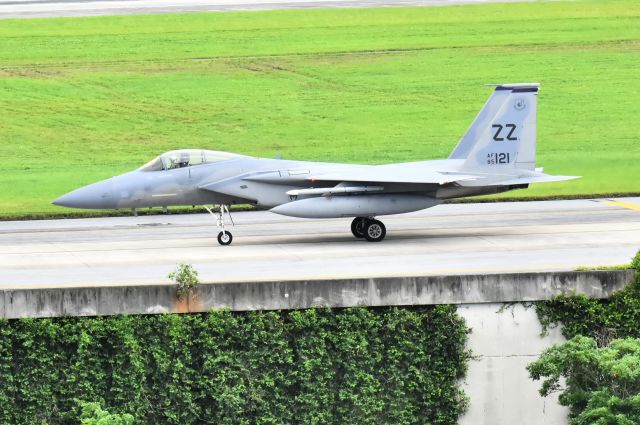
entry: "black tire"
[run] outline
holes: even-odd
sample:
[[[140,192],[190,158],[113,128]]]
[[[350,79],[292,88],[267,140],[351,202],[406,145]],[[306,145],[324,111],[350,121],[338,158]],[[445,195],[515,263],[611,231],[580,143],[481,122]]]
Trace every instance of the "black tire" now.
[[[365,230],[368,219],[363,217],[355,217],[351,224],[351,231],[354,236],[359,239],[364,238],[365,238]]]
[[[222,245],[230,245],[233,239],[233,238],[232,234],[228,231],[222,231],[218,234],[217,239],[219,244]]]
[[[365,230],[365,236],[366,240],[370,242],[380,242],[385,238],[386,234],[386,229],[383,223],[377,220],[370,220],[367,224]]]

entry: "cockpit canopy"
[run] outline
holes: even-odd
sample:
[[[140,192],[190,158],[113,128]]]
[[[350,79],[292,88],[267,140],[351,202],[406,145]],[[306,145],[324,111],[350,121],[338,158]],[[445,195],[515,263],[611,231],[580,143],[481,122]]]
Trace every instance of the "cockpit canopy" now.
[[[167,152],[157,157],[138,169],[140,171],[156,171],[167,170],[217,162],[241,156],[236,154],[224,152],[206,150],[188,149],[171,151]]]

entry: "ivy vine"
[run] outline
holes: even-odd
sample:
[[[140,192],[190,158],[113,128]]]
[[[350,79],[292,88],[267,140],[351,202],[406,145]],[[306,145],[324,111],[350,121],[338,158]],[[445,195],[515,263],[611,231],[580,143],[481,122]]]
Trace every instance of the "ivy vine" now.
[[[561,295],[551,300],[537,303],[536,311],[544,331],[561,323],[563,335],[568,339],[580,335],[594,338],[600,347],[607,345],[614,339],[629,337],[640,338],[640,274],[640,250],[632,261],[631,267],[635,268],[636,272],[634,280],[622,290],[616,292],[607,299],[593,299],[581,294],[575,294]]]
[[[79,424],[83,414],[78,400],[94,403],[114,418],[134,416],[136,424],[384,424],[455,424],[466,405],[466,398],[458,384],[465,372],[469,355],[465,347],[468,329],[453,306],[401,308],[364,308],[238,313],[219,311],[203,314],[0,320],[0,424]]]

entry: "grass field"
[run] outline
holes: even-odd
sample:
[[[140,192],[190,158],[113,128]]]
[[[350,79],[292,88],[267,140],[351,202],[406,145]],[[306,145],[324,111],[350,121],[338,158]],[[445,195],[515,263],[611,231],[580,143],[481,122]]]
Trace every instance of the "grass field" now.
[[[279,154],[288,159],[373,163],[385,163],[447,157],[492,90],[483,83],[542,81],[538,119],[538,164],[550,173],[585,176],[581,180],[536,186],[511,195],[536,196],[640,192],[640,2],[629,0],[476,5],[451,7],[320,10],[156,15],[0,21],[0,162],[0,216],[68,211],[48,203],[68,190],[135,168],[161,152],[176,148],[197,147],[270,157]]]

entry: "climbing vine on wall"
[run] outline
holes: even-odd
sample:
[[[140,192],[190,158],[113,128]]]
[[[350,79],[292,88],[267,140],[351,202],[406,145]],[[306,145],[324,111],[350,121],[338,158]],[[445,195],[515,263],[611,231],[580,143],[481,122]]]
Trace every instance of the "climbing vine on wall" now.
[[[136,424],[407,424],[455,424],[467,402],[457,382],[464,374],[469,356],[465,344],[468,330],[452,305],[425,308],[355,308],[351,309],[234,313],[226,311],[187,315],[129,316],[96,318],[21,319],[0,322],[0,424],[78,424],[82,402],[94,402],[113,413],[134,415]]]
[[[635,280],[622,290],[615,293],[607,299],[592,299],[580,294],[561,295],[549,301],[537,303],[536,310],[541,323],[544,329],[561,324],[563,335],[569,339],[578,335],[587,336],[595,338],[599,346],[607,345],[612,339],[629,337],[640,338],[640,251],[630,265],[636,269]]]

